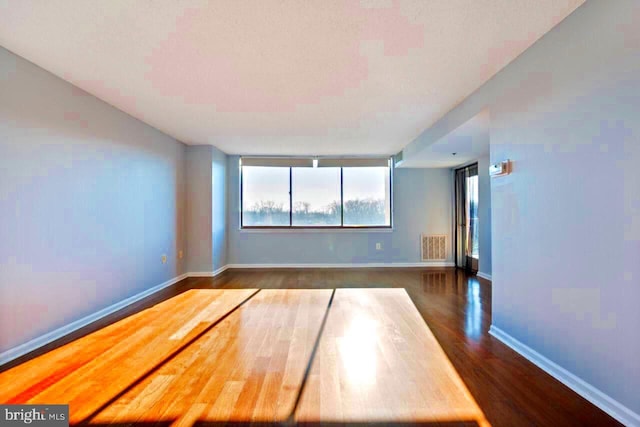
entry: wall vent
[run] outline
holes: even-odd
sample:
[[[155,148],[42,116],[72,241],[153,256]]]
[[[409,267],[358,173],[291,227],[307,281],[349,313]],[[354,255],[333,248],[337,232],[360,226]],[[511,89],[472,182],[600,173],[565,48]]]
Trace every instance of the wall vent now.
[[[421,237],[421,247],[422,261],[446,260],[447,256],[447,235],[423,235]]]

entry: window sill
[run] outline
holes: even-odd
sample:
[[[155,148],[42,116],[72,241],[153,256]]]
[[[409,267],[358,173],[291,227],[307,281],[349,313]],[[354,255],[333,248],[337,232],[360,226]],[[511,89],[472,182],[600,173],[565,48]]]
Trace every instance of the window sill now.
[[[240,228],[237,230],[241,233],[290,233],[294,234],[301,233],[390,233],[394,231],[394,227],[380,227],[376,228],[366,227],[342,228],[280,228],[274,227],[272,228]]]

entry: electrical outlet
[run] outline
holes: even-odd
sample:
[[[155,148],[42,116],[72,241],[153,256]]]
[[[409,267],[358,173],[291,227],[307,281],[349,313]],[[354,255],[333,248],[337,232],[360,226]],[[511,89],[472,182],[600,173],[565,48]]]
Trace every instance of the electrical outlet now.
[[[161,261],[164,265],[167,261],[167,256],[163,254],[161,257]]]
[[[376,245],[376,250],[380,251],[381,249],[382,251],[382,244],[381,242],[377,242]]]
[[[181,249],[178,253],[178,258],[181,259],[183,258],[183,252]]]

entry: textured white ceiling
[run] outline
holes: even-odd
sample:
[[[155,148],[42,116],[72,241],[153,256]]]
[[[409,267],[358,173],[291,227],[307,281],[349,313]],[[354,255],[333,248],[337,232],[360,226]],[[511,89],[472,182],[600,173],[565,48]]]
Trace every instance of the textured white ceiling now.
[[[212,144],[230,154],[297,154],[322,155],[391,154],[397,152],[574,10],[584,0],[476,0],[338,1],[226,0],[222,1],[80,0],[0,0],[0,45],[29,60],[141,120],[188,144]]]

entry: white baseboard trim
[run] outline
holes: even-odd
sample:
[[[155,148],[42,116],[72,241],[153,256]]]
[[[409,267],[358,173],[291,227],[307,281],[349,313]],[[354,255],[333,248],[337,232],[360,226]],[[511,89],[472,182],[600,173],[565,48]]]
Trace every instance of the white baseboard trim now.
[[[230,269],[264,269],[268,268],[277,269],[297,269],[320,268],[329,268],[333,269],[342,268],[398,268],[421,267],[425,268],[430,267],[454,267],[456,263],[450,262],[439,262],[403,263],[338,263],[334,264],[328,263],[312,263],[290,264],[228,264],[226,267]]]
[[[187,273],[188,277],[214,277],[222,273],[228,269],[230,265],[226,265],[212,272],[191,272]]]
[[[71,333],[91,323],[101,319],[115,312],[147,297],[184,279],[188,277],[188,274],[183,274],[158,285],[148,289],[89,315],[31,340],[8,350],[4,352],[0,353],[0,365],[4,364],[50,343]]]
[[[640,426],[640,414],[636,413],[611,397],[539,353],[500,329],[492,325],[488,333],[515,351],[558,380],[581,396],[626,426]]]
[[[492,281],[492,276],[488,274],[480,272],[477,272],[476,274],[477,276],[487,280],[490,281]]]
[[[222,273],[228,269],[230,267],[227,265],[223,265],[225,266],[221,267],[213,272],[214,277]]]

